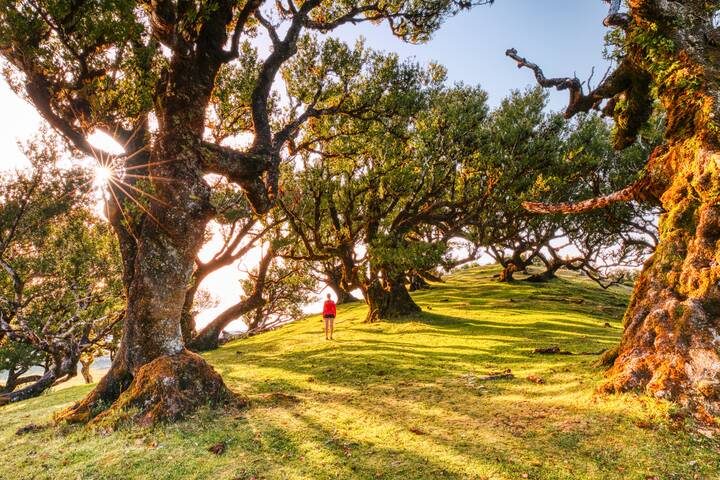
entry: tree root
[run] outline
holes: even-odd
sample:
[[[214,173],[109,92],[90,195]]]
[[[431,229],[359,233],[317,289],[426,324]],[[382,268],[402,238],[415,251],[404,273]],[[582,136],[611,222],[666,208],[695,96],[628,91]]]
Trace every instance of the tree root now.
[[[63,421],[89,423],[93,425],[113,428],[122,423],[132,423],[147,427],[160,422],[179,420],[203,406],[215,407],[230,404],[241,406],[243,402],[225,386],[221,376],[200,356],[187,350],[176,355],[160,357],[138,369],[132,381],[111,403],[107,403],[108,395],[107,385],[101,390],[101,385],[84,400],[56,416],[56,421]]]

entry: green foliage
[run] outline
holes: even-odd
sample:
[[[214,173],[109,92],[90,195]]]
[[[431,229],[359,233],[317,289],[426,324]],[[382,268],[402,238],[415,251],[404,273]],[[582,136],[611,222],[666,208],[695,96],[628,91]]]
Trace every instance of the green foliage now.
[[[57,166],[58,155],[52,137],[45,137],[29,146],[26,153],[33,166],[30,170],[7,173],[0,178],[0,190],[3,194],[0,210],[0,295],[0,355],[4,362],[15,361],[17,365],[30,366],[45,362],[55,345],[66,341],[79,345],[84,350],[111,348],[117,342],[119,330],[111,328],[123,306],[122,274],[117,243],[110,228],[89,206],[91,194],[87,189],[87,174],[79,169],[65,170]]]
[[[310,275],[305,266],[299,263],[276,258],[271,264],[267,273],[263,290],[263,297],[265,304],[257,309],[243,316],[242,320],[250,331],[259,331],[299,319],[304,316],[303,308],[312,302],[318,288],[318,281]],[[251,296],[256,286],[254,275],[247,279],[242,281],[242,287],[246,297]]]

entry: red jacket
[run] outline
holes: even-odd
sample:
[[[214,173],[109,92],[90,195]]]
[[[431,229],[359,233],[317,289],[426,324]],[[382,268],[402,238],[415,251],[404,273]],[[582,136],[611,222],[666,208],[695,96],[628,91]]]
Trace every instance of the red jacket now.
[[[334,317],[336,314],[336,303],[331,300],[327,300],[324,302],[323,311],[323,316],[333,315]]]

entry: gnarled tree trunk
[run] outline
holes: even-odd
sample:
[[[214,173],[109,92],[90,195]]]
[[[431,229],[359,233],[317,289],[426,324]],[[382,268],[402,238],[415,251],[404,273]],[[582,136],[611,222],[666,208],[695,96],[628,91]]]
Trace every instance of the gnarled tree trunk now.
[[[586,110],[606,99],[610,99],[604,110],[616,117],[615,145],[621,149],[631,143],[651,112],[653,86],[667,114],[666,143],[655,149],[638,181],[621,191],[582,202],[552,206],[530,203],[525,207],[539,213],[575,213],[603,207],[618,201],[658,199],[665,211],[660,220],[660,240],[655,253],[646,263],[638,280],[624,320],[625,329],[618,352],[603,389],[608,392],[638,390],[685,405],[701,419],[708,420],[720,416],[720,123],[720,45],[713,19],[718,10],[717,5],[702,1],[629,0],[629,14],[619,13],[620,1],[614,1],[605,23],[625,30],[626,45],[623,60],[616,70],[589,94],[584,94],[578,79],[546,79],[537,65],[528,62],[511,49],[507,53],[521,65],[533,69],[541,84],[571,90],[571,102],[566,115]]]
[[[365,321],[371,323],[383,319],[388,319],[400,317],[420,312],[421,308],[414,302],[404,284],[403,277],[404,276],[400,275],[384,281],[375,280],[368,286],[363,288],[363,292],[369,310]]]
[[[202,405],[222,403],[233,397],[209,364],[184,348],[181,327],[181,317],[188,284],[198,250],[202,245],[205,228],[212,212],[209,199],[209,188],[202,178],[203,173],[192,143],[187,141],[195,135],[183,129],[197,124],[197,110],[176,110],[168,107],[167,118],[161,118],[161,130],[170,130],[159,138],[151,153],[152,175],[177,180],[157,183],[143,219],[129,235],[119,235],[125,262],[130,265],[125,271],[127,301],[122,338],[109,372],[85,399],[57,415],[58,420],[81,421],[121,418],[127,405],[140,405],[133,419],[142,423],[152,423],[159,420],[174,420]],[[138,385],[139,379],[146,383],[152,380],[151,385]],[[152,384],[156,387],[154,393],[147,392]],[[192,394],[182,391],[187,387],[193,390]],[[193,378],[192,385],[185,382],[188,378]]]
[[[701,1],[672,2],[635,0],[630,2],[632,20],[628,35],[655,35],[652,43],[639,45],[647,71],[652,74],[661,100],[668,113],[667,144],[655,152],[648,165],[649,175],[666,213],[661,216],[659,245],[638,279],[629,308],[625,316],[625,330],[616,361],[608,373],[607,391],[641,389],[655,396],[674,400],[690,407],[702,417],[720,416],[720,204],[720,124],[720,73],[718,61],[720,49],[713,41],[712,11]],[[661,57],[652,65],[648,59],[652,53]]]

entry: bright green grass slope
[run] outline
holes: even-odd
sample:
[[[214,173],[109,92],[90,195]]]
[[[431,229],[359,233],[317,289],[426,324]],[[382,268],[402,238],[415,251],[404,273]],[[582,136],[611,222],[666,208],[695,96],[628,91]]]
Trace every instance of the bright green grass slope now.
[[[206,356],[233,389],[250,397],[252,407],[235,413],[203,412],[182,423],[148,430],[123,430],[113,433],[92,433],[80,427],[56,427],[16,437],[15,430],[31,422],[47,422],[51,414],[87,393],[90,387],[73,387],[0,410],[0,477],[7,479],[180,479],[511,479],[720,479],[720,452],[718,444],[670,419],[670,406],[630,395],[605,398],[593,395],[603,373],[592,367],[595,355],[545,356],[531,354],[534,348],[556,345],[574,352],[593,352],[616,344],[621,334],[620,320],[630,290],[624,286],[605,291],[571,274],[542,286],[522,282],[508,285],[492,281],[493,268],[466,270],[413,297],[424,309],[416,318],[370,325],[363,323],[365,306],[340,307],[335,342],[325,342],[317,315],[276,331],[230,344]],[[510,368],[515,379],[479,382],[477,376]],[[224,454],[217,456],[207,449],[221,440],[228,443]],[[525,379],[529,375],[541,376],[547,383],[538,385]]]

